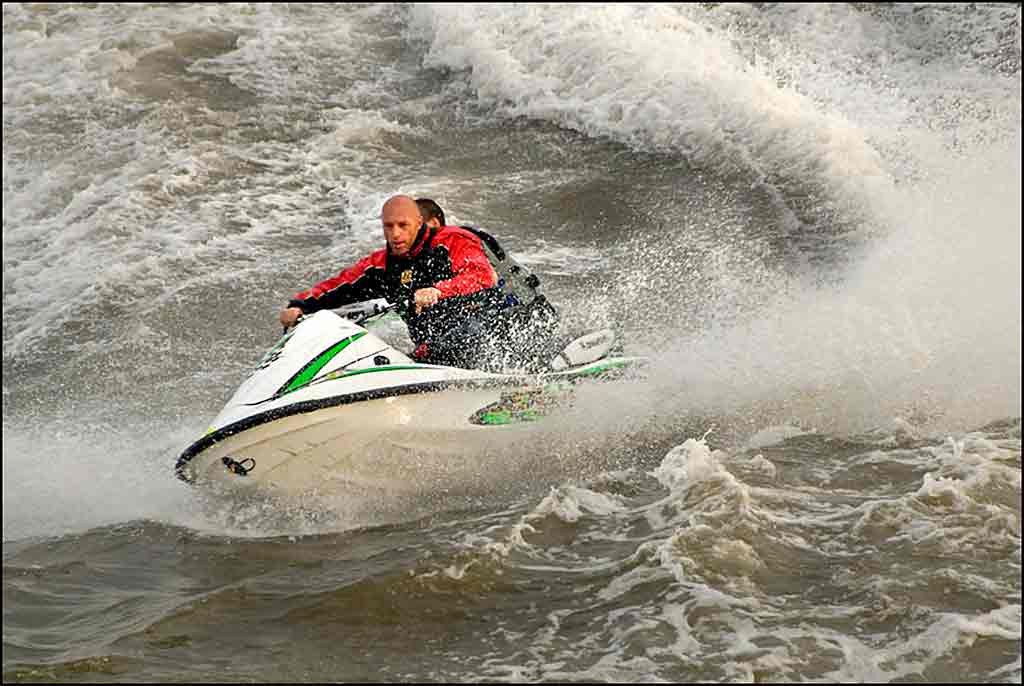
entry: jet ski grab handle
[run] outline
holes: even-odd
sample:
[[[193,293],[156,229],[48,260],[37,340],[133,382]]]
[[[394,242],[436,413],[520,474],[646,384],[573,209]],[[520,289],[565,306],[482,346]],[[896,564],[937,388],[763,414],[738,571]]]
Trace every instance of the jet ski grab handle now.
[[[377,299],[344,306],[333,310],[341,316],[350,320],[357,324],[362,325],[369,320],[387,313],[395,309],[395,305],[389,303],[382,299]],[[295,322],[294,326],[303,320],[306,315],[299,315]],[[286,333],[290,327],[284,327],[282,333]]]
[[[371,319],[389,312],[395,309],[395,305],[389,303],[383,299],[376,299],[343,306],[334,310],[339,315],[352,321],[357,324],[361,325]]]

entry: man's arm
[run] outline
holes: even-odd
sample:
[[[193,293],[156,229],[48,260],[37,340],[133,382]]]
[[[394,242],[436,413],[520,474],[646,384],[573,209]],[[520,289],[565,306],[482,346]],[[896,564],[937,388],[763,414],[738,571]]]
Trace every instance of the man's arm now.
[[[286,327],[292,326],[302,314],[308,314],[324,309],[332,309],[348,304],[385,296],[384,291],[384,272],[386,256],[385,251],[381,250],[363,259],[335,276],[320,282],[308,290],[298,293],[290,300],[280,316],[281,323]]]
[[[453,275],[450,279],[433,284],[439,293],[439,299],[460,295],[468,295],[497,285],[497,275],[483,250],[479,240],[475,236],[463,235],[456,235],[447,244]]]

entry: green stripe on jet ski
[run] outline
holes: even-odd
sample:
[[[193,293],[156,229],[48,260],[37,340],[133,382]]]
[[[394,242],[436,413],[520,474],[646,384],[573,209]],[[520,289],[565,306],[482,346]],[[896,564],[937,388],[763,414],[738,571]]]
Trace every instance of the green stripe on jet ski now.
[[[307,365],[279,390],[276,396],[281,396],[294,391],[308,384],[325,365],[339,353],[351,344],[368,333],[364,331],[354,335],[339,342],[319,355]]]

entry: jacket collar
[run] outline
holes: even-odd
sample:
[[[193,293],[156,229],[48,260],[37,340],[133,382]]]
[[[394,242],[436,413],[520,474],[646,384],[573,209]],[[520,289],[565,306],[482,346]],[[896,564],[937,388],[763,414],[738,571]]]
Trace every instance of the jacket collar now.
[[[415,257],[431,242],[435,233],[435,229],[429,229],[425,223],[420,225],[421,226],[414,242],[408,253],[408,257]]]
[[[389,248],[385,248],[388,259],[410,259],[416,257],[432,241],[433,237],[436,233],[436,229],[428,229],[426,223],[422,224],[412,245],[408,253],[401,257],[395,255],[391,253]]]

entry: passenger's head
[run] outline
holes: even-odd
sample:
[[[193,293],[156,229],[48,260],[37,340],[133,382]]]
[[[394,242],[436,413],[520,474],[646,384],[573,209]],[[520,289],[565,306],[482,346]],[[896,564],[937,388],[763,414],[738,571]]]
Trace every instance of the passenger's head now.
[[[397,256],[404,256],[408,254],[413,246],[419,231],[423,223],[419,208],[415,200],[409,196],[403,195],[397,195],[388,199],[383,205],[381,219],[384,235],[390,253]]]
[[[415,202],[419,208],[422,220],[427,226],[438,227],[445,226],[446,222],[444,213],[440,206],[433,200],[428,198],[418,198]]]

